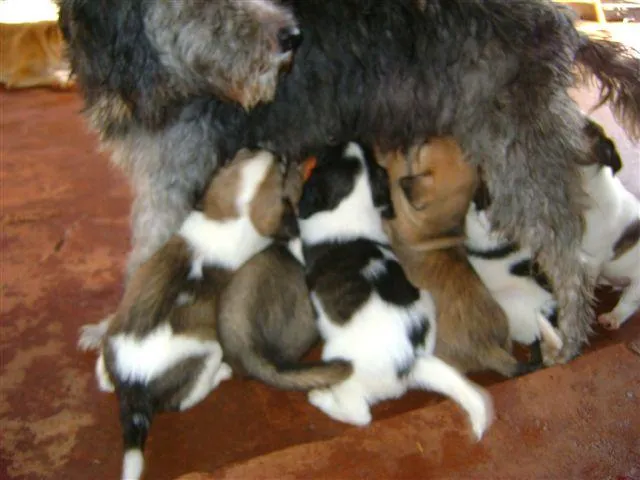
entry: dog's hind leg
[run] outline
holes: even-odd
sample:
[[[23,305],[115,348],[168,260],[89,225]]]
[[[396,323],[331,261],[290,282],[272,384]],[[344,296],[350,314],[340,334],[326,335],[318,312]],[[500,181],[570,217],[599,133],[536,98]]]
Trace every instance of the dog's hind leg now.
[[[189,212],[193,210],[198,197],[203,191],[217,165],[217,157],[213,142],[216,133],[204,127],[196,121],[179,123],[157,134],[140,133],[124,142],[114,145],[113,161],[125,170],[131,180],[134,196],[131,220],[132,224],[132,250],[129,256],[127,267],[127,279],[131,277],[132,273],[154,253],[177,231]]]
[[[434,356],[420,356],[417,360],[410,374],[410,382],[412,387],[433,391],[449,397],[461,406],[469,416],[475,436],[479,441],[493,420],[493,408],[491,399],[488,393],[467,379],[451,366]]]
[[[493,199],[491,217],[494,228],[535,252],[542,270],[548,274],[559,305],[559,328],[563,335],[563,349],[556,361],[565,361],[577,355],[589,332],[593,316],[591,300],[594,289],[594,279],[590,277],[579,256],[583,227],[583,213],[586,197],[581,185],[579,166],[587,157],[587,143],[583,133],[584,117],[563,85],[547,86],[547,91],[533,85],[517,85],[490,108],[482,121],[474,124],[476,130],[461,137],[463,146],[472,159],[477,157]]]

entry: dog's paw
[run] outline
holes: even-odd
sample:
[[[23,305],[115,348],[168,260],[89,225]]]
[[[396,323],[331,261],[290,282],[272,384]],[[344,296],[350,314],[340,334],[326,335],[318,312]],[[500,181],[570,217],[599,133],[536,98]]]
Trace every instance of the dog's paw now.
[[[543,342],[542,347],[543,359],[545,366],[549,367],[549,366],[565,364],[571,361],[579,356],[581,352],[581,344],[573,339],[568,338],[565,333],[560,330],[556,330],[562,341],[562,348],[558,350],[553,347],[551,343]]]
[[[620,322],[618,318],[610,312],[599,315],[597,320],[600,325],[604,328],[608,330],[617,330],[620,326]]]
[[[80,350],[86,351],[99,349],[108,328],[109,321],[111,320],[112,316],[110,316],[99,323],[95,324],[87,324],[81,327],[77,345]]]

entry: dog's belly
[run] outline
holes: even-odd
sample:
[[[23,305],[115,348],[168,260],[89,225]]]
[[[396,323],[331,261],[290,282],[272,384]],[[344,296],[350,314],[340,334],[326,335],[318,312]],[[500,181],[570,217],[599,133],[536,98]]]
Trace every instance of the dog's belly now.
[[[357,138],[365,143],[381,145],[385,148],[399,148],[430,136],[455,133],[457,121],[475,116],[479,119],[493,103],[500,90],[516,75],[519,62],[517,56],[509,54],[487,30],[479,33],[472,11],[487,7],[477,2],[434,1],[426,14],[406,1],[301,0],[293,2],[296,17],[306,38],[296,55],[291,70],[281,77],[274,101],[257,107],[245,116],[231,135],[242,139],[239,143],[266,147],[295,157],[326,144],[344,142]]]

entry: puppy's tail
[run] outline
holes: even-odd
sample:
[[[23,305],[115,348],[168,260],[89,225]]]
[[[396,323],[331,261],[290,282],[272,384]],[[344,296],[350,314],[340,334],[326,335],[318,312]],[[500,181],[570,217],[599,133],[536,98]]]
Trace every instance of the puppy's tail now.
[[[251,350],[244,353],[241,362],[246,372],[251,376],[273,387],[285,390],[297,390],[306,391],[319,388],[328,388],[344,380],[350,376],[353,370],[351,363],[347,361],[339,360],[324,362],[276,366],[257,352]]]
[[[153,416],[153,407],[148,393],[141,384],[126,385],[119,391],[120,417],[123,435],[124,453],[122,468],[122,480],[138,480],[142,475],[144,468],[144,460],[143,453],[146,440]]]
[[[598,81],[600,88],[600,100],[594,109],[608,102],[616,119],[625,129],[630,137],[636,140],[640,139],[640,53],[618,42],[606,39],[590,37],[585,35],[583,44],[577,53],[576,61],[582,72],[582,81],[586,83],[594,76]]]

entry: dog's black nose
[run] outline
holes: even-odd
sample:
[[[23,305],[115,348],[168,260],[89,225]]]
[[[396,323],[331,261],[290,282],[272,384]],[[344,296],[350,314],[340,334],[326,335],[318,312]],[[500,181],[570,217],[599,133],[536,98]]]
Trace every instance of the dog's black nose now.
[[[298,48],[302,42],[302,33],[298,27],[288,27],[278,30],[278,41],[282,52],[288,52],[294,50]]]

